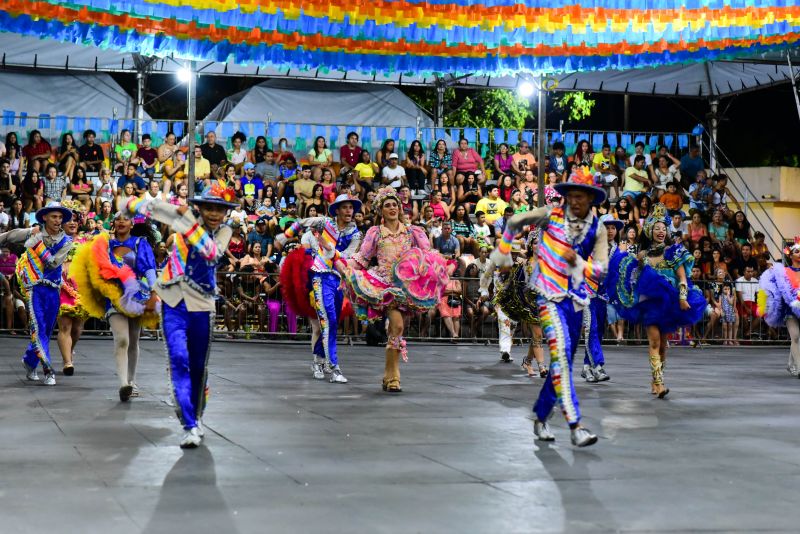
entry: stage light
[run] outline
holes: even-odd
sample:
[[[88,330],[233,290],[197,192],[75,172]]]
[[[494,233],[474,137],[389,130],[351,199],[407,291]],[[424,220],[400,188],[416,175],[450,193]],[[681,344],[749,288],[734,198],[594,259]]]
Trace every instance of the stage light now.
[[[534,91],[534,87],[532,83],[526,81],[521,83],[518,87],[518,94],[524,98],[528,98],[533,95]]]
[[[181,83],[186,83],[190,81],[192,74],[190,70],[186,67],[182,67],[176,71],[176,75],[178,79]]]

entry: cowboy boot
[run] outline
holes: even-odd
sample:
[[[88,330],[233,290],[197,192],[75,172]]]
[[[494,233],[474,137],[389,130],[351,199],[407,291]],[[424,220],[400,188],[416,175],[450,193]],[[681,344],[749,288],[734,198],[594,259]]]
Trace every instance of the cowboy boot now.
[[[396,393],[403,392],[400,383],[400,367],[399,363],[400,359],[400,351],[396,349],[387,349],[386,353],[387,365],[389,368],[387,387],[386,391],[390,393]]]
[[[669,393],[669,389],[666,388],[663,383],[663,369],[660,355],[657,353],[655,354],[650,354],[649,358],[650,362],[652,377],[652,393],[662,399]]]

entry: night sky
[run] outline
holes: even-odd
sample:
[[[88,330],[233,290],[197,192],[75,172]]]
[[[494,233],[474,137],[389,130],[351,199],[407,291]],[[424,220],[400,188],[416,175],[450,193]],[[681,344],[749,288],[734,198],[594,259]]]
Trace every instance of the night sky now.
[[[800,123],[790,84],[774,87],[721,100],[720,110],[728,110],[720,126],[719,145],[736,166],[790,165],[800,166],[800,150],[797,133]],[[707,120],[706,115],[710,109],[706,100],[662,98],[632,96],[630,100],[630,126],[633,131],[691,131],[696,124]],[[197,119],[204,117],[224,98],[261,82],[263,79],[208,76],[199,78]],[[597,102],[590,118],[579,122],[565,122],[564,129],[581,129],[621,131],[623,127],[623,95],[591,94]],[[145,107],[154,118],[174,119],[185,118],[186,92],[181,85]],[[149,82],[150,99],[174,86],[176,82],[173,76],[153,75]],[[560,119],[566,119],[564,112],[548,110],[547,128],[558,128]],[[135,90],[135,78],[129,75],[113,75],[131,95]],[[535,120],[529,126],[535,127]]]

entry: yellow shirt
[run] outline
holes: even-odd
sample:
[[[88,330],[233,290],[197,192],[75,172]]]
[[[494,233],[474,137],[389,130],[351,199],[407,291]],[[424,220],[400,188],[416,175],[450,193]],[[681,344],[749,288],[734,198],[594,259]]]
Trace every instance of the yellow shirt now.
[[[359,177],[362,179],[372,179],[376,174],[376,169],[377,165],[374,163],[364,164],[366,163],[358,163],[354,168],[355,171],[359,173]]]
[[[648,179],[647,172],[643,169],[638,171],[635,167],[631,166],[626,168],[624,173],[625,181],[623,189],[624,191],[639,192],[643,191],[644,187],[642,183],[632,178],[633,174],[642,179]]]
[[[615,158],[613,154],[610,155],[609,158],[605,158],[601,152],[595,153],[592,162],[593,164],[593,170],[602,170],[600,171],[610,170],[610,166],[615,164]]]
[[[204,158],[199,159],[195,159],[195,176],[200,177],[208,175],[211,173],[210,162]]]
[[[490,199],[488,196],[479,200],[475,208],[475,212],[482,211],[486,216],[486,221],[489,225],[493,225],[495,221],[502,217],[504,211],[508,204],[499,197],[495,200]]]

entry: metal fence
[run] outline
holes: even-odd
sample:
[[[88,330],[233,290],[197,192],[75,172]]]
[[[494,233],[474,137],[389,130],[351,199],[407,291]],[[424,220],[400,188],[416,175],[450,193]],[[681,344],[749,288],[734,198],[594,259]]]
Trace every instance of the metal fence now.
[[[219,295],[216,308],[215,337],[244,340],[289,340],[302,341],[310,339],[310,325],[307,319],[295,315],[285,304],[279,290],[272,289],[277,281],[277,275],[266,273],[219,273]],[[462,287],[462,305],[453,323],[460,336],[454,341],[446,322],[437,308],[426,314],[408,314],[405,337],[411,341],[473,343],[490,344],[498,341],[498,327],[496,313],[491,303],[477,306],[479,280],[475,278],[458,278]],[[750,322],[740,308],[736,310],[733,341],[738,344],[759,344],[788,343],[786,328],[772,329],[759,319]],[[718,315],[710,305],[703,320],[691,328],[681,330],[671,336],[671,343],[679,345],[723,344],[722,332],[723,316]],[[621,335],[614,335],[609,325],[605,325],[605,343],[646,344],[646,334],[641,327],[625,323]],[[352,318],[340,318],[339,333],[343,340],[364,340],[365,326]],[[3,304],[0,308],[0,333],[15,332],[20,335],[27,335],[27,326],[17,318],[13,324],[8,324],[6,301],[8,295],[3,295]],[[84,327],[88,334],[109,335],[109,328],[104,320],[90,319]],[[515,341],[526,343],[531,333],[520,325],[515,330]],[[256,302],[250,302],[239,293],[240,287],[247,296],[252,295]],[[158,336],[158,332],[146,332],[146,335]]]

